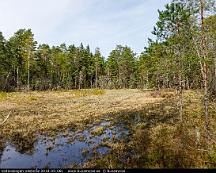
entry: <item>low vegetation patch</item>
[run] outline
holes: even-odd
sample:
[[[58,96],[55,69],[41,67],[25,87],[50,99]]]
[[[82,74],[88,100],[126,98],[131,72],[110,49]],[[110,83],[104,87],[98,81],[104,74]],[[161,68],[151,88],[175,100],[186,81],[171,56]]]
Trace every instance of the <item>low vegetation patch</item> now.
[[[7,114],[11,111],[11,115],[5,123],[1,127],[1,133],[4,140],[13,140],[13,135],[18,133],[20,137],[32,136],[32,134],[47,134],[54,137],[60,131],[64,131],[69,128],[82,130],[86,128],[86,125],[97,122],[104,115],[127,109],[136,109],[144,106],[144,104],[158,101],[162,98],[152,98],[149,93],[143,93],[138,90],[113,90],[87,89],[85,90],[54,91],[49,91],[17,92],[4,94],[4,100],[0,101],[0,121],[2,121]]]
[[[8,95],[6,92],[0,92],[0,101],[2,101],[6,99]]]
[[[102,135],[105,129],[102,125],[101,127],[98,127],[94,129],[91,133],[93,134],[91,135],[98,136]]]
[[[202,101],[202,95],[200,91],[188,91],[184,93],[184,111],[183,122],[179,122],[178,112],[175,97],[170,97],[158,104],[150,104],[138,111],[132,111],[121,113],[115,117],[116,121],[119,121],[127,123],[131,134],[129,137],[128,141],[119,141],[116,143],[107,143],[112,150],[105,157],[92,159],[84,164],[84,168],[108,168],[113,169],[117,168],[121,169],[126,168],[215,168],[216,164],[216,143],[214,142],[215,136],[215,130],[216,121],[215,117],[216,113],[215,110],[216,104],[213,102],[210,103],[210,122],[211,132],[214,137],[209,142],[211,150],[208,152],[205,138],[204,121]],[[171,95],[163,93],[152,93],[150,94],[155,96],[162,95]]]

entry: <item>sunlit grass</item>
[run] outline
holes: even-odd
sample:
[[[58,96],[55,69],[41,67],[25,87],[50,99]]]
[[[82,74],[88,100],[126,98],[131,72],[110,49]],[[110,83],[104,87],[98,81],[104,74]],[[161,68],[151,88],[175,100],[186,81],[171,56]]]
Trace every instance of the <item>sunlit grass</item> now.
[[[0,92],[0,101],[7,99],[8,95],[6,92]]]
[[[17,132],[21,135],[26,135],[36,133],[36,132],[54,134],[58,131],[63,131],[69,127],[76,127],[84,130],[86,123],[97,122],[100,117],[106,114],[126,109],[142,107],[145,103],[157,101],[159,99],[147,96],[149,93],[142,93],[137,90],[112,90],[90,89],[82,89],[80,90],[73,90],[51,91],[38,91],[24,92],[2,93],[1,96],[4,100],[0,102],[0,114],[4,117],[11,111],[12,111],[11,115],[1,130],[1,134],[8,138]]]
[[[105,90],[97,89],[84,89],[80,90],[73,90],[69,91],[73,94],[75,94],[76,97],[90,96],[93,95],[100,95],[105,94]]]

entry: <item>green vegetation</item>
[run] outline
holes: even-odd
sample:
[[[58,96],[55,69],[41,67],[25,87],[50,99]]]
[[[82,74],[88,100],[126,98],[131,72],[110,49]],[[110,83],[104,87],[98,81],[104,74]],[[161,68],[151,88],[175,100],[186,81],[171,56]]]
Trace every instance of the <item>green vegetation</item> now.
[[[111,143],[106,137],[101,145],[111,148],[110,152],[103,157],[97,156],[80,166],[90,168],[205,168],[216,168],[216,162],[216,101],[216,20],[214,0],[172,0],[163,11],[158,11],[159,18],[152,32],[156,40],[149,39],[149,44],[139,56],[128,46],[117,45],[110,53],[106,60],[101,54],[98,47],[93,54],[88,46],[84,47],[82,42],[79,47],[62,44],[58,46],[50,46],[46,44],[37,45],[31,29],[20,29],[10,38],[6,40],[0,31],[0,155],[7,141],[15,145],[21,153],[25,150],[32,154],[32,149],[37,139],[36,134],[44,134],[50,136],[54,136],[60,132],[65,132],[69,128],[80,132],[95,123],[99,123],[103,120],[109,120],[114,128],[114,123],[121,122],[130,133],[126,139],[117,140],[117,133],[112,135],[113,141]],[[94,136],[101,136],[107,127],[98,127],[90,133]],[[85,141],[84,137],[80,136],[79,141]]]
[[[29,30],[22,29],[16,32],[9,40],[5,40],[0,32],[0,90],[6,91],[33,90],[72,89],[95,88],[105,88],[109,89],[116,88],[178,88],[178,84],[181,83],[183,89],[198,89],[203,87],[202,79],[203,79],[200,63],[201,49],[200,45],[201,33],[196,21],[191,21],[197,14],[190,13],[184,3],[176,2],[167,5],[165,10],[159,13],[159,19],[153,32],[157,37],[156,41],[149,40],[149,45],[140,55],[136,55],[129,47],[118,45],[110,54],[106,60],[101,54],[98,47],[93,54],[87,45],[86,49],[81,43],[80,47],[62,45],[54,47],[45,44],[37,45],[33,38],[33,33]],[[206,37],[206,48],[208,72],[209,93],[215,93],[215,50],[215,14],[205,19]]]
[[[98,127],[92,131],[92,135],[97,136],[98,136],[102,135],[105,129],[104,127]]]
[[[6,92],[0,92],[0,101],[6,99],[8,95]]]

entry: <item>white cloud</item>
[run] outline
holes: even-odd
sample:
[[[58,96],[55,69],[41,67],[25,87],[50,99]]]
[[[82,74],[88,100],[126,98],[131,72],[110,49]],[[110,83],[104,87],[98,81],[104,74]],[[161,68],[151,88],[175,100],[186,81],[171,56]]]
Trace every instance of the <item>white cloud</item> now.
[[[0,0],[0,29],[7,38],[13,34],[17,30],[21,28],[31,28],[35,35],[35,38],[39,43],[58,44],[65,42],[70,45],[74,43],[77,45],[82,41],[85,45],[90,44],[91,48],[100,47],[104,55],[107,55],[114,48],[116,44],[126,44],[132,47],[135,51],[139,52],[142,50],[146,43],[147,38],[151,36],[151,31],[157,19],[157,8],[163,8],[165,3],[169,2],[169,0],[91,0]]]
[[[12,0],[0,0],[0,19],[1,23],[0,26],[0,30],[1,30],[8,36],[12,34],[17,30],[21,28],[31,28],[38,37],[45,37],[54,30],[60,24],[68,10],[68,6],[69,6],[73,5],[75,10],[76,9],[80,7],[75,7],[80,5],[80,1],[62,0],[55,1],[53,0],[18,0],[20,1]]]

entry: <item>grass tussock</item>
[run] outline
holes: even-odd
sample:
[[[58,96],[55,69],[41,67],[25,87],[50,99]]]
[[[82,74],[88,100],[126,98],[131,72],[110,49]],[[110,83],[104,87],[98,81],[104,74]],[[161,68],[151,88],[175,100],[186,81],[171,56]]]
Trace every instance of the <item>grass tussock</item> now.
[[[106,127],[100,126],[96,128],[90,133],[94,136],[99,136],[103,134],[105,129],[105,128]]]

